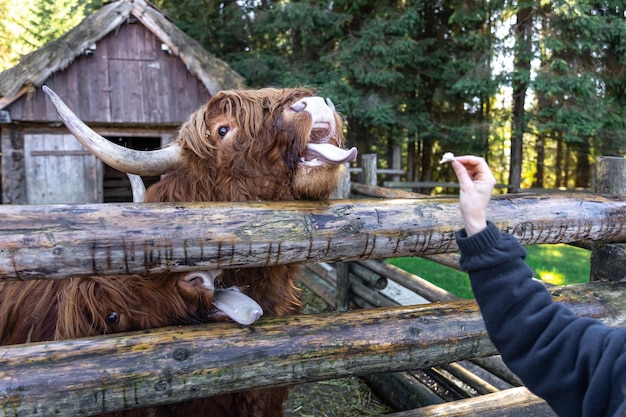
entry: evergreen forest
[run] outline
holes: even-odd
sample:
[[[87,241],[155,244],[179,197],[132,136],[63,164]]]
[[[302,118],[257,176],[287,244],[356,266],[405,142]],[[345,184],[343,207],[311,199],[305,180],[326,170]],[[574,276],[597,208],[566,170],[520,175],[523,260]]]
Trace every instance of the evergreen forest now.
[[[622,0],[386,0],[304,0],[294,1],[250,0],[152,0],[165,14],[212,53],[226,61],[245,77],[250,88],[305,86],[317,88],[323,96],[331,98],[347,122],[349,146],[357,146],[360,154],[377,153],[380,167],[389,167],[394,148],[401,147],[406,181],[448,181],[454,179],[450,166],[437,164],[443,152],[484,155],[500,181],[515,191],[524,188],[589,188],[596,156],[626,156],[626,3]],[[63,34],[103,3],[99,0],[0,0],[0,71],[16,63],[20,56]]]

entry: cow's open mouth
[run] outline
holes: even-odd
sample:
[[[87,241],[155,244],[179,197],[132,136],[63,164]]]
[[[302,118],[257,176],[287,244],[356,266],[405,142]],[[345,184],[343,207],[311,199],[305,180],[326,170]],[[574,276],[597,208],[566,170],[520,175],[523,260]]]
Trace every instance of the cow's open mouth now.
[[[248,325],[253,323],[263,315],[262,307],[254,300],[242,292],[236,287],[231,287],[227,288],[216,288],[214,292],[214,303],[216,308],[230,318],[238,323]]]
[[[288,109],[289,112],[298,113],[306,112],[310,114],[311,118],[312,126],[309,139],[306,150],[300,160],[300,164],[307,167],[311,167],[327,165],[337,165],[346,162],[351,162],[355,160],[357,152],[356,148],[346,150],[334,145],[337,143],[335,137],[337,133],[337,129],[334,106],[330,100],[325,101],[320,97],[306,97],[291,105]]]
[[[327,164],[341,164],[347,162],[352,162],[356,159],[357,151],[354,147],[348,150],[340,148],[330,143],[310,143],[307,144],[304,156],[300,160],[301,163],[308,166],[317,166]]]
[[[254,300],[245,294],[237,287],[220,288],[216,286],[217,279],[221,274],[222,270],[209,270],[201,271],[191,272],[183,276],[182,280],[187,283],[194,283],[191,285],[200,285],[205,289],[213,292],[215,310],[209,313],[207,318],[211,320],[220,320],[229,318],[238,323],[248,325],[253,323],[263,315],[263,308]]]

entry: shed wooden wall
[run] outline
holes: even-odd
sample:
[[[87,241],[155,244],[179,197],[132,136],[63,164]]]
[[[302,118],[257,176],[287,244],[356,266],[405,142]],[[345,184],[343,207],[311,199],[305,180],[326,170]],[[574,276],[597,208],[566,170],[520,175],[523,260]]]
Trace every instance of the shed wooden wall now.
[[[89,152],[70,134],[41,134],[25,135],[24,145],[26,177],[27,200],[38,204],[102,202],[103,184],[102,162]]]
[[[30,123],[26,126],[18,125],[0,125],[0,147],[2,151],[2,190],[0,202],[6,204],[90,203],[132,201],[132,196],[128,179],[114,170],[101,167],[100,161],[88,153],[64,126],[52,126]],[[95,128],[98,133],[110,139],[125,138],[122,142],[114,140],[118,144],[136,149],[147,150],[162,146],[170,142],[176,136],[176,128],[172,127],[165,128],[151,127],[138,128],[130,127],[112,127],[103,125]],[[155,182],[159,177],[143,177],[147,186]]]
[[[180,59],[161,50],[161,41],[141,24],[137,22],[124,24],[98,42],[92,55],[81,55],[66,69],[52,75],[46,82],[70,107],[84,122],[145,125],[150,124],[181,124],[194,111],[211,97],[203,84],[188,71]],[[39,88],[34,94],[21,97],[8,107],[13,121],[60,121],[58,114]]]

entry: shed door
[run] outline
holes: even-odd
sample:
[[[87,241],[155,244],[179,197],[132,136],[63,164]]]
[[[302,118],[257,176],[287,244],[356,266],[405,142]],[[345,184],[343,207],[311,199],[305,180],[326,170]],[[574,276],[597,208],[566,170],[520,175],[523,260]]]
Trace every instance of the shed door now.
[[[61,135],[57,134],[26,134],[24,141],[27,194],[28,204],[81,203],[102,203],[102,162],[92,155],[70,134]]]

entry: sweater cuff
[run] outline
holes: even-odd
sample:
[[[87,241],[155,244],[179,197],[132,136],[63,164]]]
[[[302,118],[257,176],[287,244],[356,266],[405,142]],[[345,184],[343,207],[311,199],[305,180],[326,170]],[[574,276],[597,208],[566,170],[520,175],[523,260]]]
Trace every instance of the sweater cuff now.
[[[478,233],[468,237],[465,229],[456,232],[456,241],[462,253],[468,256],[471,256],[482,253],[489,248],[495,246],[500,239],[500,233],[495,224],[487,220],[487,227]]]
[[[468,237],[465,230],[461,230],[456,233],[456,240],[461,252],[460,266],[461,270],[469,272],[489,268],[494,266],[508,263],[515,259],[525,259],[527,253],[514,236],[499,231],[496,225],[488,221],[487,228],[478,233]]]

